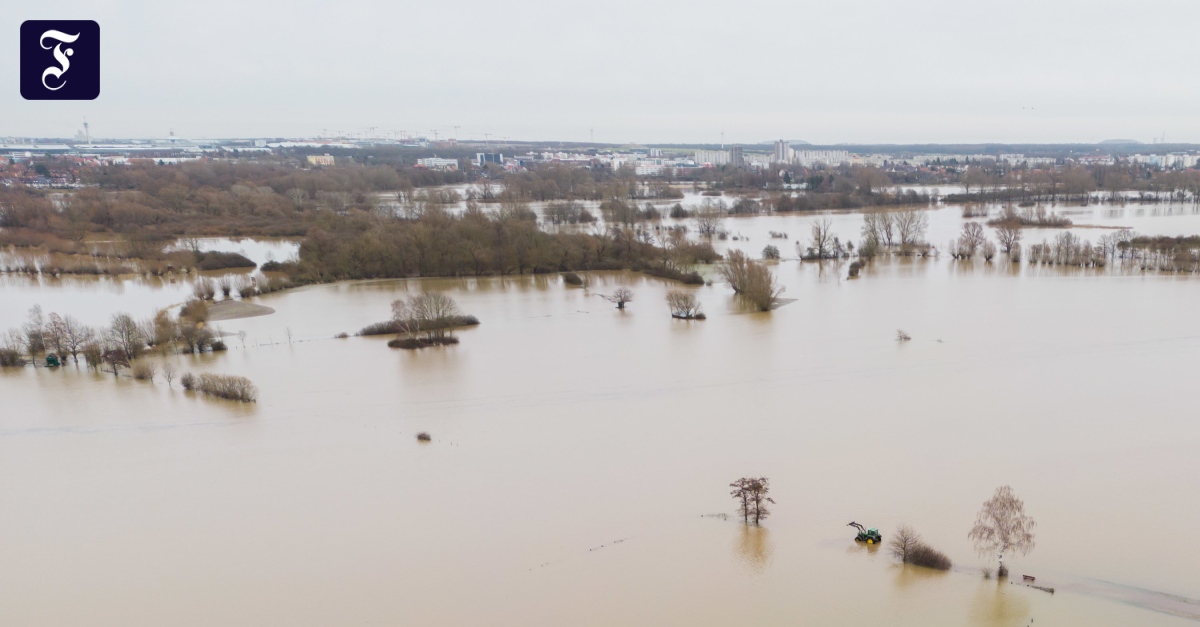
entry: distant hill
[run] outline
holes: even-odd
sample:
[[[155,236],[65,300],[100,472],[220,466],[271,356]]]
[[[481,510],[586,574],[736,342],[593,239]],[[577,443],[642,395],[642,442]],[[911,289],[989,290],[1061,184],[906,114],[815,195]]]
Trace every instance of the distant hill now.
[[[1137,140],[1129,139],[1107,139],[1107,140],[1100,141],[1098,145],[1131,145],[1142,144],[1143,142]]]

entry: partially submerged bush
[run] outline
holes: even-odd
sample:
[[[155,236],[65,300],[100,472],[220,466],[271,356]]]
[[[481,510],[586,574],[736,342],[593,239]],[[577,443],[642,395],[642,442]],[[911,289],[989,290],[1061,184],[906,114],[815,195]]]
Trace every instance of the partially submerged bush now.
[[[374,323],[360,330],[357,335],[363,336],[386,335],[404,332],[407,327],[414,325],[410,320],[398,321],[394,319],[387,321]],[[479,325],[480,321],[474,315],[459,315],[448,319],[429,322],[420,325],[420,330],[428,330],[445,329]]]
[[[762,311],[768,311],[774,306],[784,289],[777,282],[765,264],[751,259],[744,253],[738,250],[731,250],[727,255],[727,262],[720,270],[722,277],[726,280],[736,293],[743,296]]]
[[[231,400],[235,400],[243,402],[256,402],[257,388],[245,377],[231,375],[201,374],[196,378],[195,385],[196,390],[205,394]]]
[[[681,319],[698,320],[704,320],[706,317],[699,302],[694,293],[682,290],[671,290],[666,295],[666,300],[670,308],[672,317]]]
[[[185,390],[194,390],[196,383],[196,377],[191,373],[184,373],[180,379],[181,385]]]
[[[224,351],[228,350],[226,344],[221,340],[214,340],[211,344],[211,350],[214,352]]]
[[[216,270],[230,268],[255,268],[257,264],[245,256],[238,253],[215,251],[204,252],[196,253],[196,268],[200,270]]]
[[[396,338],[389,341],[387,345],[392,348],[413,349],[442,345],[450,345],[460,343],[457,337],[448,335],[439,338],[435,337],[433,338],[425,337],[417,338],[413,337],[407,338]]]
[[[763,248],[762,255],[765,260],[779,260],[781,257],[781,253],[779,248],[773,245],[768,245]]]
[[[901,525],[888,543],[888,552],[904,563],[941,570],[949,570],[952,565],[951,560],[945,555],[923,542],[920,536],[910,527],[906,525]]]
[[[574,272],[567,272],[562,275],[565,283],[569,285],[582,286],[584,283],[583,279],[580,276]]]
[[[208,303],[201,299],[193,299],[187,301],[180,309],[180,317],[186,319],[190,320],[195,323],[203,322],[207,320],[209,307]]]
[[[0,367],[13,367],[20,366],[24,363],[18,350],[11,348],[0,348]]]
[[[212,300],[215,298],[217,288],[216,284],[212,279],[204,278],[198,278],[193,287],[193,294],[196,299],[201,301]]]
[[[905,331],[898,329],[896,336],[896,341],[900,342],[904,342],[909,341],[912,339],[910,335],[905,332]]]
[[[138,380],[148,380],[152,381],[157,372],[156,366],[152,363],[143,361],[133,364],[131,368],[131,373],[134,378]]]
[[[417,434],[416,439],[421,442],[431,442],[432,438],[427,432],[421,432]]]

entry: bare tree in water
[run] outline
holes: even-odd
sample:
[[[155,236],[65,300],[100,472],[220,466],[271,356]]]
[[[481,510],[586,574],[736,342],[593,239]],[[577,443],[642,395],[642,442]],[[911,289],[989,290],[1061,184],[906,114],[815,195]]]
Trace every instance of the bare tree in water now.
[[[999,565],[998,576],[1007,576],[1007,570],[1003,562],[1004,553],[1016,552],[1022,555],[1026,554],[1035,547],[1033,529],[1036,524],[1032,518],[1025,514],[1023,501],[1017,497],[1010,486],[1003,486],[997,489],[993,497],[983,504],[974,526],[968,536],[974,543],[979,554],[984,556],[994,554],[998,555]]]
[[[608,300],[616,304],[618,309],[624,309],[626,303],[631,302],[634,298],[634,293],[627,288],[622,287],[615,290],[612,295],[604,297]]]
[[[766,504],[776,503],[768,496],[769,490],[769,480],[763,476],[758,478],[742,478],[730,484],[732,497],[739,502],[739,512],[743,517],[744,521],[747,525],[753,519],[754,524],[757,525],[771,514]]]

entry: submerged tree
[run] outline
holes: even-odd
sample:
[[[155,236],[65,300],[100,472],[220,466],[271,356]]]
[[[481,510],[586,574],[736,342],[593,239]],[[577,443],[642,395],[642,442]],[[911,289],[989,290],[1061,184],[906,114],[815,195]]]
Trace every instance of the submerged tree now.
[[[1035,547],[1033,529],[1036,524],[1032,518],[1025,514],[1023,501],[1017,497],[1010,486],[1003,486],[997,489],[993,497],[983,504],[974,526],[968,536],[974,543],[979,555],[997,554],[999,562],[998,576],[1007,576],[1007,570],[1003,562],[1004,554],[1011,551],[1024,555]]]
[[[753,523],[757,525],[771,514],[766,504],[775,504],[774,500],[769,497],[769,481],[766,477],[750,478],[742,478],[729,485],[733,489],[730,494],[739,504],[738,512],[743,516],[744,522],[748,524],[753,518]]]
[[[405,335],[410,339],[426,339],[430,341],[442,341],[461,315],[457,305],[451,297],[439,292],[425,292],[410,297],[406,300],[397,300],[392,302],[393,324],[398,333]]]
[[[736,293],[744,297],[762,311],[769,311],[776,303],[785,287],[779,285],[768,267],[763,263],[751,259],[740,250],[729,250],[726,262],[720,269],[720,274]]]
[[[617,289],[610,295],[605,297],[608,300],[616,304],[618,309],[624,309],[626,304],[630,302],[634,299],[634,293],[630,289],[622,287]]]
[[[672,316],[676,318],[687,319],[704,319],[705,315],[703,314],[701,306],[694,293],[682,290],[670,290],[666,295],[666,300],[671,311]]]
[[[904,563],[933,568],[939,570],[948,570],[952,565],[950,559],[924,542],[920,535],[907,525],[900,525],[896,532],[889,541],[888,546],[889,553]]]

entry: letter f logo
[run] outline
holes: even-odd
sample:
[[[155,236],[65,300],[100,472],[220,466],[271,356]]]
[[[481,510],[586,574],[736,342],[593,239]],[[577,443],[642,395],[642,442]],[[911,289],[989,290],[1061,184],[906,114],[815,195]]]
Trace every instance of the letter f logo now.
[[[30,20],[21,24],[20,41],[21,60],[20,92],[26,100],[90,100],[98,97],[100,89],[100,32],[97,22],[82,20]]]

